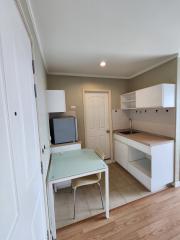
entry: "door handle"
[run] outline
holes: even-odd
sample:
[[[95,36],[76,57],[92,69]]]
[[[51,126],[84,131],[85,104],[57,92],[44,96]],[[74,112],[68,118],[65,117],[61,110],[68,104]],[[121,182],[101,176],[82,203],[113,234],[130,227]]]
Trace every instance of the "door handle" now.
[[[106,134],[107,132],[109,135],[110,131],[111,130],[106,130]]]

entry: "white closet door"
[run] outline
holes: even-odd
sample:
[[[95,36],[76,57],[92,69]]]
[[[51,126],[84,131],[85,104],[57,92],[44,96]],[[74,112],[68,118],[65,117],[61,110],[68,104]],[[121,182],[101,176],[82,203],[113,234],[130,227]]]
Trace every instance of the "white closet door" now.
[[[103,150],[105,154],[105,159],[110,158],[110,134],[109,129],[110,131],[109,114],[108,93],[96,93],[86,92],[85,95],[84,112],[85,110],[85,125],[86,137],[85,141],[86,143],[86,147],[89,148],[95,149],[97,147]]]
[[[10,0],[1,1],[0,14],[0,107],[1,111],[0,118],[0,151],[1,155],[0,168],[0,187],[1,191],[0,204],[0,239],[5,240],[42,240],[46,239],[45,211],[44,205],[42,181],[42,177],[40,169],[40,160],[39,139],[38,135],[36,105],[34,94],[34,82],[32,70],[32,64],[31,45],[26,30],[14,1]]]

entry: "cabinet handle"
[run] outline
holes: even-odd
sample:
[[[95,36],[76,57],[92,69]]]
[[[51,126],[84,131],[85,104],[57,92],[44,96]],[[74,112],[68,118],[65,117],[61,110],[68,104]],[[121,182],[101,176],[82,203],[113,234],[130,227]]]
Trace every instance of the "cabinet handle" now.
[[[109,135],[110,131],[111,130],[106,130],[106,134],[107,132]]]

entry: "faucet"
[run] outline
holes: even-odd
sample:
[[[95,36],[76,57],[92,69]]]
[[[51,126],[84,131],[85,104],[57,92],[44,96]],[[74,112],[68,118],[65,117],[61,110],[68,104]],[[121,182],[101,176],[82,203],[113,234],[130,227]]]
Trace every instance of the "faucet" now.
[[[132,129],[133,131],[132,126],[132,119],[130,118],[129,120],[130,132],[132,135]]]

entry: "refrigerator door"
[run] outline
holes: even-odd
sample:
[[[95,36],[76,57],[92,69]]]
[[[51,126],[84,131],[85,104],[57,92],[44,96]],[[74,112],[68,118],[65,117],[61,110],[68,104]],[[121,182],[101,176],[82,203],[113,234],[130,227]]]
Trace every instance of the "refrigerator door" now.
[[[75,142],[76,140],[76,125],[75,118],[73,117],[69,117],[65,118],[61,118],[53,119],[54,131],[54,140],[55,144],[62,143]]]

